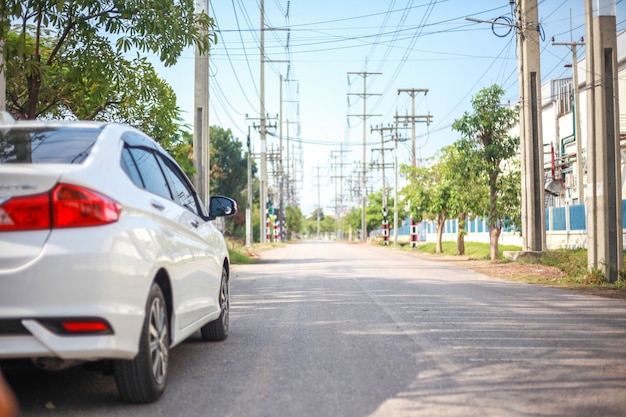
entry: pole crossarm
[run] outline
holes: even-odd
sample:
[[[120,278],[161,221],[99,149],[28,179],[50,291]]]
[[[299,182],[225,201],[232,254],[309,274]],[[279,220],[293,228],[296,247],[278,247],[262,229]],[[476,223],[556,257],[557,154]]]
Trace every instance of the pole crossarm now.
[[[420,123],[425,123],[429,124],[432,122],[433,116],[429,114],[427,115],[417,115],[413,116],[407,115],[399,115],[393,117],[397,120],[404,119],[406,124],[411,121],[411,122]]]
[[[398,116],[396,112],[395,119],[397,125],[398,121],[398,117],[405,117],[405,123],[407,123],[411,120],[412,131],[411,140],[412,143],[411,148],[411,156],[412,166],[416,166],[416,144],[415,123],[422,120],[425,117],[427,124],[430,124],[431,115],[423,116],[415,116],[415,98],[418,93],[422,93],[427,94],[429,90],[422,88],[412,88],[410,89],[398,89],[398,96],[403,92],[408,93],[411,97],[412,108],[411,115],[411,119],[409,119],[409,116]]]

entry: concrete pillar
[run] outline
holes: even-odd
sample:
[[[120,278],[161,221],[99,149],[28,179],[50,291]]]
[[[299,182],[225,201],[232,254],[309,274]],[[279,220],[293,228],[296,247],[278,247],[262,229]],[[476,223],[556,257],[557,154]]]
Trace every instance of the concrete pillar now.
[[[5,64],[4,59],[4,39],[0,39],[0,111],[6,111],[6,79],[4,65]]]
[[[588,189],[587,212],[588,252],[588,265],[590,269],[600,269],[610,283],[616,281],[623,266],[622,217],[621,168],[621,160],[619,134],[617,50],[615,8],[615,0],[602,0],[596,1],[586,0],[585,7],[587,26],[587,66],[588,138]]]
[[[546,246],[544,200],[543,146],[541,108],[541,86],[539,49],[540,45],[537,0],[517,0],[517,19],[519,23],[518,38],[518,49],[520,60],[518,72],[520,83],[520,130],[522,165],[521,169],[522,177],[522,238],[524,251],[543,251]]]
[[[197,46],[195,54],[194,91],[194,134],[193,138],[194,156],[194,168],[196,169],[195,182],[196,189],[200,197],[208,209],[209,195],[210,165],[209,160],[209,55],[208,50],[201,54]],[[197,0],[195,13],[199,14],[203,12],[208,13],[208,0]]]

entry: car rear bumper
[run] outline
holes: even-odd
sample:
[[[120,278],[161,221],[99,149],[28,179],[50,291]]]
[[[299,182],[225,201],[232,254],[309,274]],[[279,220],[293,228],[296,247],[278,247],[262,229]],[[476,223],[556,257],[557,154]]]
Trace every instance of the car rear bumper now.
[[[11,320],[11,322],[21,324],[22,329],[18,332],[13,331],[2,333],[2,326],[0,326],[0,358],[7,359],[26,358],[30,359],[41,358],[59,358],[65,360],[83,360],[88,361],[102,359],[131,359],[137,354],[140,330],[143,323],[143,315],[125,315],[115,318],[109,314],[108,320],[115,331],[111,334],[67,335],[57,334],[44,324],[45,319],[32,318]]]
[[[138,350],[139,338],[144,319],[146,298],[155,273],[155,257],[147,238],[142,253],[127,243],[131,233],[119,233],[114,227],[104,228],[112,232],[95,239],[84,230],[64,231],[52,235],[38,257],[16,268],[8,267],[0,255],[0,358],[22,358],[55,357],[68,360],[89,360],[118,358],[127,359],[133,358]],[[61,318],[70,319],[99,318],[109,323],[111,330],[108,334],[93,333],[87,334],[60,334],[45,324],[48,320]],[[11,326],[1,326],[10,321]]]

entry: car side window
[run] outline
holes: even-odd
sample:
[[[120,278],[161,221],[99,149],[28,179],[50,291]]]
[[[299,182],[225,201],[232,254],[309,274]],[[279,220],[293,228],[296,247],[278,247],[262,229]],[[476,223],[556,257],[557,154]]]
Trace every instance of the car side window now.
[[[141,177],[145,189],[156,194],[168,199],[173,200],[172,194],[162,170],[158,162],[154,153],[150,150],[132,147],[127,147],[128,151]]]
[[[129,148],[125,146],[122,153],[121,165],[124,171],[129,177],[132,180],[134,184],[140,188],[146,188],[137,166],[130,152]]]
[[[187,182],[184,178],[184,175],[177,166],[174,165],[171,161],[166,158],[160,157],[164,170],[165,176],[166,176],[174,195],[174,201],[198,215],[200,215],[193,190],[189,186]]]

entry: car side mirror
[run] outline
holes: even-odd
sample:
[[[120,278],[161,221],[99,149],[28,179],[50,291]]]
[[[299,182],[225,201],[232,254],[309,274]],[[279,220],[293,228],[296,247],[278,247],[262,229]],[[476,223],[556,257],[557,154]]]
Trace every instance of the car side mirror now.
[[[209,204],[209,218],[213,219],[217,217],[224,217],[231,216],[235,214],[237,210],[237,204],[235,200],[231,198],[223,196],[211,196]]]

